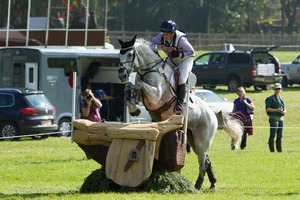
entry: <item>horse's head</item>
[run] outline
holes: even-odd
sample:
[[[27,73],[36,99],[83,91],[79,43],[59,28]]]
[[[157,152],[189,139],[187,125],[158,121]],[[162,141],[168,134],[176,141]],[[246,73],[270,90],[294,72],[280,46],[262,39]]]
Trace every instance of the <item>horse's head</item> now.
[[[135,46],[134,46],[136,39],[136,34],[131,41],[124,42],[118,38],[118,40],[121,46],[120,55],[120,64],[121,68],[118,70],[119,78],[122,82],[124,82],[128,81],[130,73],[135,70],[135,69],[137,65],[135,57],[136,58]]]

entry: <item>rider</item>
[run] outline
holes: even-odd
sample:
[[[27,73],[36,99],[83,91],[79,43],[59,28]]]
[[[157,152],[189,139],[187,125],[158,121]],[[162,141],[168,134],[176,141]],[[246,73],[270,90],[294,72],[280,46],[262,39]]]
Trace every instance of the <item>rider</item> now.
[[[166,53],[168,57],[166,61],[171,66],[175,69],[177,68],[177,72],[179,76],[177,86],[177,103],[174,109],[175,113],[182,113],[182,104],[184,100],[186,92],[186,84],[188,77],[189,73],[192,69],[193,63],[193,58],[192,58],[195,54],[194,50],[192,46],[187,39],[186,34],[176,29],[176,23],[171,20],[167,20],[163,22],[160,27],[162,33],[160,33],[152,39],[152,47],[156,49],[160,48]]]

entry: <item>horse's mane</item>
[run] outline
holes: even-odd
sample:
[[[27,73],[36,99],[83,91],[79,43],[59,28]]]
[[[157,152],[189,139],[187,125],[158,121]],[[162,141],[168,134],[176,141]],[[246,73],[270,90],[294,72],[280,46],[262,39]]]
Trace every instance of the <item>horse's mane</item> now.
[[[140,52],[144,52],[142,53],[148,56],[156,59],[158,57],[159,57],[153,50],[151,46],[151,42],[142,38],[137,38],[134,47],[135,45],[135,48]]]
[[[150,43],[151,45],[150,41],[146,40],[142,38],[137,38],[135,44],[135,46],[141,45],[145,45],[150,47]]]

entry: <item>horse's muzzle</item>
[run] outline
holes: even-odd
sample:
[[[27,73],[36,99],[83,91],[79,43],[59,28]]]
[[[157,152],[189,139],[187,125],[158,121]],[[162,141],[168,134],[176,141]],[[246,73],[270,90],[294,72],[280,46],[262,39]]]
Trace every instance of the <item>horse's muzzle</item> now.
[[[128,77],[127,70],[124,68],[119,68],[118,73],[118,77],[121,81],[122,82],[127,82],[128,81]]]

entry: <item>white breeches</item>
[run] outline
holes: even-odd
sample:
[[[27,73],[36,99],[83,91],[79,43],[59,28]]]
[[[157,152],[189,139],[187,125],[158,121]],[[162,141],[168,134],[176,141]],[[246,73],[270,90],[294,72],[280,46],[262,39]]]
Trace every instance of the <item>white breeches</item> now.
[[[193,65],[193,57],[190,57],[183,60],[177,61],[176,61],[168,59],[167,62],[170,66],[174,67],[174,63],[175,63],[177,68],[178,68],[178,72],[180,73],[178,83],[178,85],[182,85],[182,84],[186,83],[188,78],[189,72],[191,72]]]

